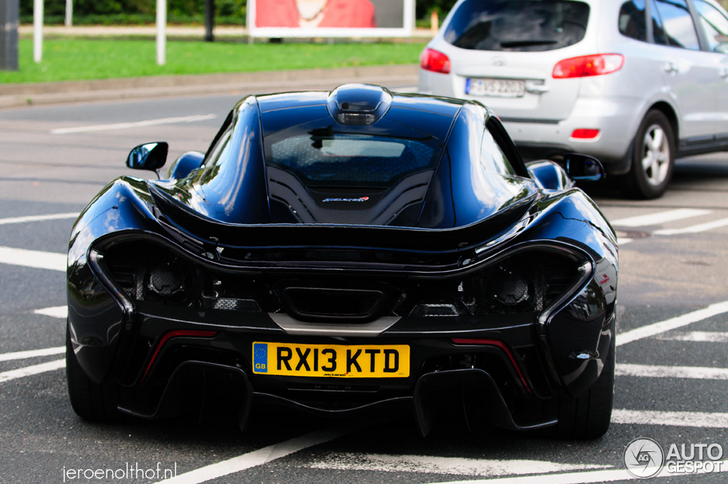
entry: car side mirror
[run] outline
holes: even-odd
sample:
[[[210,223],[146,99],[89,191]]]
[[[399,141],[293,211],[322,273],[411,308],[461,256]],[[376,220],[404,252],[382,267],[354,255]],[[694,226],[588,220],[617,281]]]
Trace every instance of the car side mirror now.
[[[127,158],[126,165],[130,168],[134,169],[151,170],[158,174],[158,170],[165,164],[168,153],[168,143],[164,142],[153,142],[140,145],[132,149]]]
[[[597,181],[603,179],[606,175],[603,166],[599,160],[591,156],[577,153],[565,153],[563,158],[568,176],[575,181]]]

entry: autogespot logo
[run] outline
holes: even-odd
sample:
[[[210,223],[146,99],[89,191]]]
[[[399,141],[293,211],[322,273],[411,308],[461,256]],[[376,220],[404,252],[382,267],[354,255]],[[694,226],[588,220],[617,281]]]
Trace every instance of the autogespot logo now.
[[[636,478],[649,478],[655,476],[661,471],[664,461],[664,454],[660,445],[654,440],[647,438],[638,438],[630,443],[625,450],[624,461],[627,471]]]

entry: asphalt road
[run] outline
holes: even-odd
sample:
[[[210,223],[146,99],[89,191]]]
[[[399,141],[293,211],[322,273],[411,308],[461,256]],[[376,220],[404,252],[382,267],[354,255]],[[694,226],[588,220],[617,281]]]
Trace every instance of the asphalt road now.
[[[589,442],[558,441],[498,431],[470,435],[457,420],[441,426],[428,438],[419,438],[409,413],[382,420],[328,421],[297,415],[257,414],[248,433],[241,434],[230,420],[212,418],[204,422],[185,420],[154,422],[128,421],[112,425],[89,424],[77,418],[68,403],[62,359],[65,293],[62,255],[65,251],[73,217],[110,179],[130,172],[123,165],[129,149],[141,142],[167,140],[171,147],[170,160],[187,150],[204,150],[233,103],[244,93],[224,95],[0,110],[0,410],[0,483],[112,482],[157,482],[167,474],[179,476],[172,482],[319,483],[357,482],[372,483],[505,482],[553,483],[626,481],[623,460],[626,447],[636,438],[653,438],[667,453],[672,444],[697,449],[728,449],[728,284],[724,264],[728,250],[728,153],[680,161],[672,189],[663,199],[647,202],[626,201],[610,186],[589,190],[621,234],[617,374],[614,422],[605,438]],[[727,472],[655,478],[655,482],[727,482]],[[91,476],[100,469],[104,478]]]

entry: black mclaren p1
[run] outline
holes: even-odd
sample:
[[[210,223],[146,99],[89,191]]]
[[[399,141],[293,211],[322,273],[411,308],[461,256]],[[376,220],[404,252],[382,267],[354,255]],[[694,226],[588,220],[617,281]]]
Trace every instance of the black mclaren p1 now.
[[[478,102],[390,92],[379,86],[352,84],[327,92],[299,92],[245,97],[232,110],[206,152],[186,152],[173,163],[166,179],[152,181],[123,175],[106,186],[78,217],[71,234],[68,257],[67,374],[71,405],[83,419],[108,420],[126,414],[143,418],[161,418],[218,406],[233,409],[242,429],[255,409],[273,406],[334,416],[401,406],[411,409],[421,434],[426,435],[445,412],[462,412],[469,425],[488,424],[515,430],[541,429],[566,438],[595,438],[608,430],[613,401],[618,250],[615,233],[596,205],[573,181],[599,179],[604,173],[597,159],[570,153],[558,164],[548,160],[524,163],[497,117]],[[156,141],[132,149],[127,166],[159,172],[167,157],[168,144]]]

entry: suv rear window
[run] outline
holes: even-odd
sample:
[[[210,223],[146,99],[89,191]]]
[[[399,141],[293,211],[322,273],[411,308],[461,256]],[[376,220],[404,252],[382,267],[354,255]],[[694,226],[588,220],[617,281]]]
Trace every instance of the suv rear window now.
[[[466,49],[496,51],[545,51],[557,49],[572,45],[582,40],[585,34],[589,15],[589,6],[583,2],[564,0],[528,1],[500,0],[465,0],[455,11],[443,35],[446,41],[458,47]]]

